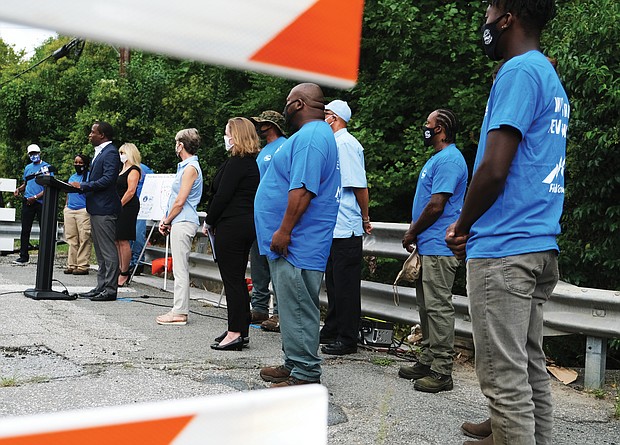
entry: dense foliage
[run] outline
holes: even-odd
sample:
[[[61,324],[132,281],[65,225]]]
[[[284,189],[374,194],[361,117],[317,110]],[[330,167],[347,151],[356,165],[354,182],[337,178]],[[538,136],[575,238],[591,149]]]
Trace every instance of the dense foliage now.
[[[234,115],[255,116],[264,109],[281,110],[293,81],[134,51],[125,77],[119,76],[119,58],[115,47],[88,42],[81,56],[48,61],[18,78],[12,77],[47,56],[70,39],[64,36],[41,46],[32,60],[24,61],[0,40],[0,131],[0,176],[18,178],[26,161],[25,147],[32,142],[44,147],[43,159],[61,168],[60,176],[69,177],[73,155],[82,152],[93,153],[86,136],[94,119],[108,120],[117,129],[116,143],[135,142],[147,163],[158,172],[173,172],[176,165],[173,140],[176,130],[197,126],[205,140],[200,155],[208,178],[225,157],[222,136],[226,120]],[[430,152],[423,146],[420,128],[429,113],[440,106],[453,109],[462,121],[457,143],[472,166],[494,64],[484,56],[479,43],[485,3],[456,0],[367,0],[364,17],[359,83],[349,91],[325,89],[327,99],[341,98],[349,101],[354,113],[349,128],[364,144],[371,197],[371,215],[374,221],[408,222],[417,177]],[[585,286],[620,289],[619,193],[620,169],[615,154],[620,136],[618,121],[620,96],[618,52],[620,6],[616,0],[560,0],[559,14],[544,35],[543,52],[559,60],[559,71],[572,103],[567,164],[566,210],[563,222],[564,234],[560,237],[562,278]]]

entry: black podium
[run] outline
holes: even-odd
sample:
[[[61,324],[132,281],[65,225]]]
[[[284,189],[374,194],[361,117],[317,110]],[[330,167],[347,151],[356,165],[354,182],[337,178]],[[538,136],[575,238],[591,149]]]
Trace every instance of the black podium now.
[[[53,291],[51,287],[55,254],[57,219],[57,210],[59,194],[60,191],[71,193],[81,192],[79,188],[74,187],[69,184],[50,175],[43,175],[35,177],[36,182],[45,188],[41,219],[40,224],[41,228],[39,250],[37,265],[36,284],[34,289],[28,289],[24,291],[24,296],[37,300],[74,300],[76,297],[63,292]]]

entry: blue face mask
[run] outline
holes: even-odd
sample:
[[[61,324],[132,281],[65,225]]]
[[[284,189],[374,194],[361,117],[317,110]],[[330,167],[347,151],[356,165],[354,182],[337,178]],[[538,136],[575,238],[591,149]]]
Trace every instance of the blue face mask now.
[[[40,161],[41,159],[40,154],[31,154],[33,155],[29,155],[31,162],[36,163]]]

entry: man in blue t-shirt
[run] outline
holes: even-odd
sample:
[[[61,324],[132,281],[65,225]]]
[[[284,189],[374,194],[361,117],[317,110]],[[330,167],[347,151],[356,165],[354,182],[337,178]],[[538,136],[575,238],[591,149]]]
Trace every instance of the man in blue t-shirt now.
[[[305,83],[295,86],[288,95],[283,115],[297,131],[273,155],[271,164],[262,178],[255,199],[255,221],[259,251],[268,257],[272,280],[279,302],[280,327],[284,359],[284,365],[260,369],[262,379],[273,383],[272,387],[286,386],[320,382],[321,368],[318,354],[320,314],[319,305],[319,291],[329,252],[339,204],[340,177],[336,142],[329,126],[324,120],[324,99],[322,89],[317,84]]]
[[[320,332],[321,352],[332,355],[343,355],[356,353],[361,311],[361,272],[363,235],[372,231],[369,217],[368,208],[369,195],[367,185],[363,148],[357,139],[348,132],[347,125],[351,115],[351,110],[346,101],[334,100],[325,106],[325,120],[331,127],[335,137],[338,151],[341,180],[341,196],[336,225],[325,274],[325,279],[328,301],[328,307],[324,325]]]
[[[421,260],[421,274],[416,283],[416,293],[422,333],[422,343],[418,362],[412,366],[400,366],[399,377],[415,380],[414,389],[432,393],[453,389],[452,371],[453,367],[455,318],[452,300],[452,286],[459,263],[444,241],[447,227],[456,221],[462,207],[467,184],[467,165],[455,142],[457,127],[457,118],[451,110],[437,109],[429,115],[422,130],[425,146],[433,146],[434,152],[424,166],[418,180],[412,210],[412,221],[401,243],[410,253],[416,244]]]
[[[252,281],[251,312],[251,323],[261,323],[261,328],[268,331],[280,332],[279,316],[277,305],[277,297],[274,291],[273,308],[273,315],[269,317],[269,303],[271,294],[269,288],[271,277],[267,257],[259,252],[256,240],[252,245],[250,252],[251,276]],[[263,112],[257,117],[251,118],[261,139],[265,139],[267,143],[257,156],[256,161],[258,165],[261,179],[263,178],[271,162],[273,155],[287,140],[284,130],[284,117],[276,111],[268,110]]]
[[[492,434],[487,443],[531,444],[551,444],[553,420],[551,395],[543,348],[543,304],[551,295],[559,277],[557,259],[558,249],[556,238],[560,231],[559,221],[563,207],[566,139],[570,109],[567,96],[552,65],[539,50],[541,30],[555,13],[554,0],[496,0],[489,3],[483,30],[483,43],[487,55],[494,60],[505,59],[491,90],[483,122],[472,182],[459,219],[447,232],[445,240],[458,258],[467,257],[468,292],[476,354],[476,370],[482,391],[487,397],[490,408]]]
[[[23,197],[21,219],[20,253],[18,258],[12,262],[15,264],[24,265],[29,262],[29,252],[30,236],[35,216],[40,224],[44,191],[44,187],[36,183],[36,176],[43,174],[48,174],[48,170],[49,164],[41,160],[41,151],[39,146],[35,144],[31,144],[27,148],[28,155],[31,162],[25,168],[23,176],[24,181],[14,192],[15,197],[23,192]]]

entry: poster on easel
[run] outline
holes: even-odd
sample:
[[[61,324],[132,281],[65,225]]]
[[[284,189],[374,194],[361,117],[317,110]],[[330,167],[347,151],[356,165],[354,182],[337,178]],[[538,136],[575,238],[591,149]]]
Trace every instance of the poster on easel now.
[[[146,174],[140,197],[140,210],[137,219],[159,221],[165,216],[171,191],[171,188],[175,178],[176,174]]]

